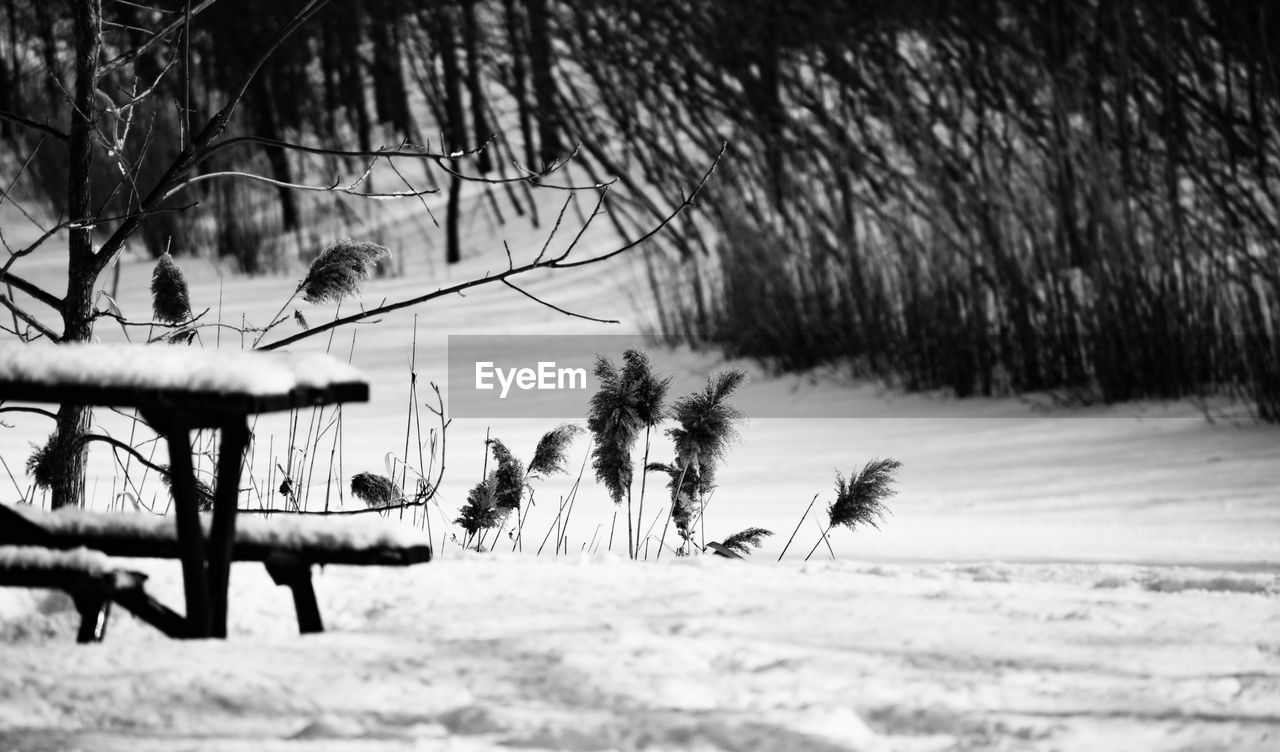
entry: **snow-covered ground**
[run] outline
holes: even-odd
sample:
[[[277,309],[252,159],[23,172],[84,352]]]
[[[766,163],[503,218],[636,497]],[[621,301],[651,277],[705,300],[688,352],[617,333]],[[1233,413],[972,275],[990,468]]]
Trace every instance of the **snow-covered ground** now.
[[[603,553],[562,558],[470,554],[407,570],[330,568],[316,582],[329,633],[299,638],[294,632],[287,591],[274,589],[261,567],[241,564],[233,570],[231,634],[227,642],[173,642],[119,615],[102,645],[72,645],[73,613],[63,598],[48,598],[3,621],[0,679],[0,748],[8,750],[537,750],[1270,750],[1280,731],[1280,577],[1119,565],[890,565],[847,562],[763,563],[704,557],[644,564]],[[156,591],[170,601],[181,597],[175,566],[154,565]]]
[[[556,422],[533,420],[455,420],[448,431],[448,471],[432,518],[440,560],[406,570],[330,567],[316,581],[329,633],[298,638],[288,598],[255,564],[232,568],[231,637],[225,642],[172,642],[118,613],[103,645],[74,646],[74,611],[63,596],[0,589],[0,749],[544,749],[815,750],[842,749],[1272,749],[1280,728],[1280,428],[1255,424],[1237,407],[1178,404],[1061,408],[1046,399],[957,401],[935,396],[907,396],[823,374],[771,378],[755,369],[743,401],[791,418],[752,418],[726,460],[708,515],[708,541],[754,524],[777,532],[750,562],[705,557],[632,563],[605,549],[614,506],[594,483],[584,482],[568,531],[569,556],[524,553],[464,554],[443,528],[481,474],[486,430],[527,460],[538,437]],[[387,452],[403,455],[414,314],[409,311],[307,345],[347,357],[371,379],[373,400],[343,412],[340,477],[383,469]],[[601,325],[560,315],[497,286],[420,308],[416,324],[418,378],[444,382],[448,333],[598,333]],[[835,477],[885,455],[901,459],[900,491],[883,531],[833,532],[834,561],[823,547],[805,564]],[[411,295],[506,265],[502,246],[480,222],[471,258],[446,270],[411,222],[387,236],[405,274],[368,282],[365,304]],[[634,305],[638,265],[624,263],[532,278],[524,288],[567,309],[625,321],[612,331],[635,332],[644,316]],[[227,323],[270,318],[298,278],[240,279],[180,258],[192,283],[192,308]],[[0,439],[6,499],[24,492],[23,461],[52,427],[40,416],[5,413]],[[258,422],[254,461],[258,486],[284,455],[291,425],[284,416]],[[118,304],[132,318],[147,318],[149,263],[125,261]],[[573,477],[543,481],[526,529],[543,538]],[[99,446],[93,456],[92,504],[106,509],[119,491],[108,452]],[[140,562],[163,601],[182,601],[176,562]],[[660,358],[663,367],[703,376],[722,365],[705,354],[677,353]],[[513,254],[536,255],[542,234],[508,226]],[[774,561],[814,494],[822,494],[781,565]],[[31,277],[54,280],[57,266],[35,263]],[[299,306],[312,323],[325,320],[325,309]],[[106,429],[129,430],[116,416],[99,415]],[[105,320],[97,330],[108,341],[122,336]],[[584,247],[604,247],[608,233],[586,237]],[[571,454],[575,469],[587,447],[581,439]],[[152,475],[142,501],[163,490]],[[666,459],[670,446],[656,441],[653,458]]]

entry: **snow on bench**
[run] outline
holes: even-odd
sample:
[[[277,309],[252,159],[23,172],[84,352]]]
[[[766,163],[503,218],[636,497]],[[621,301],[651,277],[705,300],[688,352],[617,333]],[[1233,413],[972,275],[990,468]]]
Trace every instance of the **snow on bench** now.
[[[311,579],[311,566],[331,564],[352,565],[405,566],[429,562],[433,556],[429,538],[423,530],[378,519],[338,519],[327,517],[281,517],[266,519],[245,514],[237,527],[232,545],[232,560],[263,562],[275,582],[291,589],[300,632],[307,633],[324,631]],[[0,541],[33,542],[52,549],[91,548],[106,556],[144,558],[181,558],[181,546],[171,521],[164,517],[125,513],[99,513],[73,509],[45,512],[26,505],[12,506],[0,504]],[[156,609],[148,604],[148,614],[134,613],[150,621]],[[210,515],[201,515],[201,525],[207,530],[211,522]]]
[[[101,552],[79,547],[70,550],[58,551],[36,546],[0,546],[0,569],[6,572],[35,573],[54,573],[70,571],[89,576],[102,576],[114,572],[114,567],[110,558]]]
[[[237,522],[234,543],[234,559],[240,561],[264,561],[271,553],[288,553],[310,564],[407,565],[431,561],[431,542],[425,531],[380,519],[364,519],[312,516],[274,515],[268,518],[242,510]],[[19,515],[56,537],[60,547],[89,546],[116,556],[148,558],[176,558],[178,543],[171,518],[146,514],[93,512],[77,509],[62,509],[55,512],[45,512],[26,505],[11,506],[0,504],[0,526],[7,518],[6,512]],[[203,513],[200,517],[202,527],[207,533],[212,517]]]
[[[105,634],[111,602],[117,600],[142,603],[147,599],[142,590],[147,575],[121,569],[105,554],[82,547],[66,550],[52,550],[39,546],[20,546],[0,545],[0,586],[15,587],[60,589],[71,595],[81,618],[77,639],[81,643],[101,641]]]

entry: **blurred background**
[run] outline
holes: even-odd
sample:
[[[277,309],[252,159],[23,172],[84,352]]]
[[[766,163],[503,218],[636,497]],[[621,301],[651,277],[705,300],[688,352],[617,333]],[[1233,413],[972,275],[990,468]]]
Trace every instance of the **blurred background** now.
[[[618,181],[608,218],[623,235],[636,236],[668,211],[727,140],[730,150],[701,199],[705,210],[666,227],[643,280],[658,309],[655,331],[790,370],[831,363],[911,389],[947,388],[961,395],[1053,390],[1080,402],[1228,393],[1246,399],[1266,421],[1280,419],[1280,215],[1277,211],[1280,14],[1265,0],[1194,2],[1159,0],[806,2],[657,0],[568,3],[543,0],[389,2],[331,2],[288,39],[248,91],[229,133],[363,152],[408,141],[446,152],[489,145],[454,165],[469,176],[513,177],[575,155],[567,176]],[[298,3],[159,1],[139,4],[109,0],[104,5],[104,60],[147,41],[154,30],[191,9],[199,22],[104,74],[120,93],[155,90],[130,117],[104,106],[101,127],[115,130],[141,190],[183,149],[186,110],[200,123],[218,107]],[[247,181],[208,181],[170,200],[176,207],[198,199],[203,210],[152,214],[135,240],[148,252],[216,256],[249,275],[280,270],[319,251],[326,236],[338,231],[378,242],[395,233],[393,207]],[[0,109],[40,122],[64,122],[69,114],[70,12],[66,0],[5,0],[0,9]],[[453,263],[469,252],[462,180],[406,161],[386,160],[358,189],[364,192],[441,188],[439,258]],[[363,170],[362,160],[248,144],[221,151],[198,169],[251,171],[284,183],[325,183]],[[31,162],[13,194],[53,200],[66,194],[66,147],[36,131],[0,121],[4,173]],[[553,212],[519,183],[479,186],[472,210],[499,225],[517,216],[545,226]],[[107,159],[97,159],[94,192],[105,216],[123,214],[135,198]]]

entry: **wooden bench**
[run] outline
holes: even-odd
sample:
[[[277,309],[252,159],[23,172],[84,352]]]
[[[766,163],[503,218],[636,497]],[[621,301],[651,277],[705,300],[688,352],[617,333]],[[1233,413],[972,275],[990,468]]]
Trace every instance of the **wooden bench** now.
[[[67,562],[64,584],[50,584],[21,566],[6,573],[4,559],[0,557],[0,585],[59,588],[75,594],[87,588],[108,601],[112,600],[170,636],[181,636],[184,629],[182,618],[150,597],[142,587],[146,576],[113,568],[106,563],[115,558],[180,559],[181,546],[169,519],[144,514],[87,512],[82,510],[39,511],[26,506],[0,505],[0,542],[39,540],[40,548],[26,548],[49,553],[86,552],[95,567],[76,574]],[[407,566],[431,561],[432,549],[424,533],[375,520],[344,520],[322,517],[278,519],[244,518],[237,529],[232,551],[234,561],[263,563],[275,584],[290,587],[300,633],[323,632],[323,623],[310,574],[315,565],[356,565]],[[136,581],[121,579],[130,586],[98,591],[89,586],[97,579],[112,573],[133,575]],[[82,609],[82,637],[90,619]],[[107,614],[95,612],[92,618],[105,624]],[[202,527],[211,525],[210,515],[202,515]]]
[[[133,595],[141,592],[147,575],[115,568],[108,557],[98,552],[82,548],[65,551],[56,551],[34,546],[0,546],[0,586],[15,586],[63,590],[71,595],[81,619],[76,641],[83,643],[101,641],[104,637],[112,601],[134,602]]]
[[[94,406],[133,407],[168,443],[177,542],[174,555],[182,561],[188,637],[224,637],[226,633],[227,588],[234,543],[241,463],[249,438],[248,416],[261,413],[368,399],[368,386],[354,367],[325,355],[202,350],[169,345],[43,344],[0,343],[0,402],[13,401]],[[192,458],[191,429],[217,428],[221,435],[213,514],[209,524],[202,527]]]

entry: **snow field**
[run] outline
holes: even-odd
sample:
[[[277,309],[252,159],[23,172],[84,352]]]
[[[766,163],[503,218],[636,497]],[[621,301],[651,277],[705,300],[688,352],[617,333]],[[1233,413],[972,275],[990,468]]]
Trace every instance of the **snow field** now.
[[[775,565],[713,558],[636,565],[611,554],[553,559],[513,555],[470,555],[407,569],[329,567],[316,581],[329,634],[297,637],[287,590],[274,588],[260,567],[242,563],[233,568],[230,637],[226,642],[170,642],[122,612],[115,615],[105,644],[82,648],[67,641],[75,615],[57,596],[3,626],[7,646],[0,658],[0,747],[22,749],[439,749],[638,750],[1269,749],[1280,728],[1280,575],[1112,565],[872,565],[843,562]],[[155,562],[152,589],[170,601],[181,596],[176,565]]]

